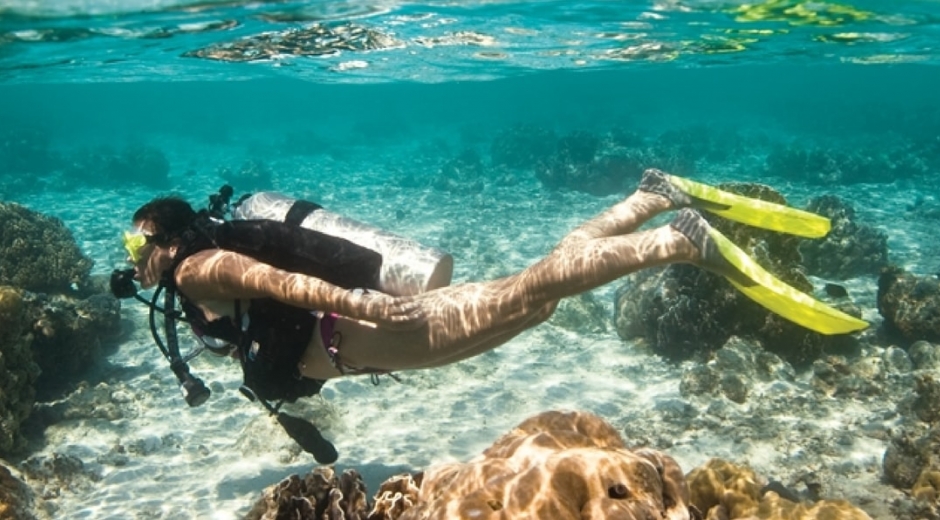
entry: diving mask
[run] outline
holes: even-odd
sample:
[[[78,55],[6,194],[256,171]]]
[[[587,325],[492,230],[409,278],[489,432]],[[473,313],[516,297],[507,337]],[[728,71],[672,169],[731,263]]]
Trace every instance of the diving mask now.
[[[136,264],[141,260],[143,248],[150,242],[151,236],[144,233],[138,229],[134,231],[125,231],[123,235],[123,243],[124,247],[127,252],[132,263]]]

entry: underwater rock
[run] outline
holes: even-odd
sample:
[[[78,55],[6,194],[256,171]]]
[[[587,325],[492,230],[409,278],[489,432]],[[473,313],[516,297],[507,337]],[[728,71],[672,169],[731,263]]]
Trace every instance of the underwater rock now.
[[[354,23],[348,22],[339,24],[326,24],[316,23],[303,28],[266,32],[227,42],[222,42],[199,49],[183,53],[182,57],[191,57],[230,62],[249,62],[282,59],[286,56],[319,56],[336,54],[343,51],[356,52],[403,47],[404,43],[385,33]]]
[[[928,429],[921,423],[913,423],[894,430],[890,438],[882,463],[885,477],[888,482],[900,489],[907,490],[912,488],[923,471],[931,468],[940,469],[940,425],[935,424]]]
[[[76,377],[98,359],[102,344],[120,333],[120,303],[111,295],[101,294],[77,301],[68,297],[39,295],[0,285],[0,453],[14,453],[26,447],[20,428],[30,416],[36,401],[56,396],[62,390],[76,383]],[[99,403],[94,406],[103,411],[110,407],[105,403]]]
[[[928,423],[935,423],[940,421],[940,382],[937,378],[938,374],[927,373],[918,373],[915,378],[915,389],[916,397],[913,403],[913,411],[921,421]]]
[[[170,168],[169,163],[163,152],[154,147],[143,145],[130,145],[120,152],[109,146],[102,146],[94,148],[83,148],[71,154],[67,159],[63,178],[68,184],[63,188],[70,188],[79,185],[109,187],[134,183],[154,188],[165,188],[169,183],[168,175]]]
[[[582,332],[603,333],[607,331],[609,318],[608,312],[603,305],[589,291],[578,296],[562,299],[549,321],[552,324],[568,330]]]
[[[297,475],[292,475],[279,483],[264,490],[262,498],[258,500],[246,516],[246,520],[273,520],[287,518],[302,520],[338,520],[365,519],[368,511],[367,497],[361,476],[356,470],[347,469],[338,478],[331,467],[317,467],[302,478]]]
[[[28,332],[29,322],[26,315],[26,306],[23,301],[23,292],[11,287],[0,286],[0,453],[12,453],[22,450],[27,444],[20,430],[21,425],[29,416],[35,401],[35,383],[39,376],[40,370],[34,360],[31,345],[31,338]]]
[[[95,482],[101,481],[101,476],[94,470],[86,467],[81,459],[72,455],[54,452],[48,455],[34,455],[22,462],[19,466],[30,486],[37,490],[39,496],[45,499],[59,497],[64,491],[73,492],[86,492],[93,487]]]
[[[940,345],[932,344],[926,341],[915,341],[908,349],[908,353],[915,368],[919,370],[936,370],[940,369]]]
[[[885,329],[910,341],[940,341],[940,279],[936,276],[919,277],[906,272],[901,268],[892,266],[883,269],[878,281],[878,309],[884,320]]]
[[[539,143],[537,150],[515,155],[502,151],[503,147],[515,150],[508,145],[503,146],[498,156],[494,154],[494,159],[532,168],[540,182],[550,190],[575,190],[599,196],[622,195],[634,189],[645,170],[653,167],[669,171],[679,175],[691,175],[695,170],[695,163],[710,145],[699,143],[699,134],[688,129],[665,133],[658,138],[648,142],[637,134],[620,129],[615,129],[605,134],[597,134],[581,131],[573,132],[554,140],[552,150],[545,151],[545,143]],[[540,154],[537,160],[530,160],[536,153]],[[536,148],[530,145],[529,150]]]
[[[685,397],[722,394],[731,401],[741,404],[745,402],[750,388],[758,381],[792,381],[796,378],[794,369],[777,355],[766,351],[759,346],[734,336],[728,340],[724,346],[716,351],[713,359],[704,365],[693,365],[683,373],[679,392]]]
[[[94,263],[83,255],[71,233],[59,219],[43,215],[17,204],[0,202],[0,285],[8,285],[34,292],[73,293],[73,287],[84,288],[89,282],[89,274]]]
[[[843,356],[831,355],[814,361],[812,368],[812,378],[810,382],[811,386],[820,392],[830,396],[837,396],[868,397],[883,394],[885,381],[887,376],[884,362],[879,358],[864,358],[851,362]]]
[[[833,194],[812,198],[805,210],[830,218],[833,226],[824,239],[804,240],[800,245],[804,265],[808,273],[826,278],[833,278],[842,280],[859,276],[878,274],[888,263],[887,235],[871,226],[857,224],[855,209],[849,204]]]
[[[652,163],[646,164],[631,157],[613,151],[607,142],[597,135],[587,132],[575,132],[559,138],[556,142],[554,153],[535,165],[535,174],[541,183],[550,189],[560,189],[575,190],[599,196],[614,194],[622,194],[638,182],[643,170]]]
[[[80,301],[62,296],[51,296],[28,294],[26,298],[29,321],[32,325],[32,346],[34,359],[42,371],[37,383],[37,400],[47,400],[55,398],[76,383],[75,379],[98,359],[103,346],[116,339],[121,334],[120,315],[121,304],[119,300],[110,294],[97,294]]]
[[[736,290],[722,277],[690,265],[675,264],[659,269],[648,269],[629,275],[617,292],[615,322],[618,333],[624,340],[642,336],[653,351],[671,360],[682,360],[698,357],[707,357],[726,343],[732,335],[759,340],[765,349],[778,355],[796,367],[808,365],[825,352],[850,347],[856,340],[850,335],[825,336],[787,321],[752,301]],[[759,264],[785,282],[804,292],[812,293],[812,285],[804,273],[798,248],[799,238],[735,223],[714,215],[705,215],[710,223],[745,251]],[[787,202],[779,193],[762,184],[720,184],[721,189],[751,197],[782,204]],[[844,302],[842,310],[858,314],[849,308],[850,302]]]
[[[33,492],[6,463],[0,460],[0,520],[32,520],[36,518],[33,512],[35,505],[35,498]]]
[[[890,346],[884,350],[882,358],[884,360],[885,366],[889,371],[902,374],[911,372],[916,367],[911,356],[904,349],[894,346]]]
[[[794,143],[778,147],[771,151],[766,158],[766,174],[816,184],[888,183],[925,174],[929,171],[927,164],[909,145],[903,145],[884,153],[885,143],[880,143],[875,146],[867,146],[863,144],[850,144],[844,149],[830,148]]]
[[[783,498],[774,485],[770,485],[749,468],[719,459],[711,459],[705,465],[692,470],[687,476],[691,504],[707,519],[749,519],[784,520],[789,519],[812,520],[870,520],[869,515],[844,500],[823,500],[810,504]]]
[[[890,509],[894,520],[940,520],[940,506],[935,502],[930,501],[912,496],[906,496],[894,500],[891,504]]]
[[[439,173],[432,181],[432,188],[450,193],[468,195],[482,192],[485,186],[486,169],[479,155],[474,150],[466,150],[456,157],[446,162],[441,168]]]
[[[30,421],[31,426],[35,422],[37,427],[43,427],[67,420],[105,419],[109,421],[136,416],[136,410],[128,397],[122,397],[123,388],[114,389],[106,383],[102,383],[92,386],[85,382],[80,382],[75,390],[61,399],[51,402],[43,402],[37,403]]]

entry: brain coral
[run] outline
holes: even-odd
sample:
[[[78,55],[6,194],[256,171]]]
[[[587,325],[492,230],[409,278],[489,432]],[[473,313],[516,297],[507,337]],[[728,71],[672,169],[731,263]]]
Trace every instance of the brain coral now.
[[[557,520],[574,519],[610,519],[661,518],[677,520],[690,518],[687,490],[681,470],[673,459],[656,451],[627,449],[616,430],[597,416],[583,412],[546,412],[526,420],[496,442],[479,457],[467,463],[448,464],[429,469],[423,475],[418,496],[411,499],[416,505],[403,513],[398,519],[438,518],[461,519],[484,519],[549,518]]]
[[[93,262],[82,254],[69,230],[56,218],[45,216],[17,204],[0,203],[0,284],[11,285],[34,292],[68,292],[73,284],[81,287],[86,285]]]
[[[749,468],[718,459],[711,459],[706,464],[691,471],[687,476],[691,499],[691,503],[709,519],[720,518],[731,520],[739,519],[756,520],[871,520],[867,514],[843,500],[823,500],[813,504],[806,504],[781,498],[776,492],[767,490],[762,480]]]
[[[348,468],[339,479],[331,467],[318,467],[303,478],[295,475],[267,488],[246,518],[250,520],[273,520],[283,518],[302,520],[365,520],[469,519],[478,520],[658,519],[669,520],[870,520],[866,514],[843,500],[826,500],[811,504],[802,503],[782,485],[768,485],[750,469],[716,459],[684,476],[675,460],[653,449],[628,449],[615,428],[592,413],[548,411],[525,420],[468,463],[443,464],[420,473],[395,475],[381,484],[370,507],[359,472]],[[787,501],[777,493],[794,498]]]

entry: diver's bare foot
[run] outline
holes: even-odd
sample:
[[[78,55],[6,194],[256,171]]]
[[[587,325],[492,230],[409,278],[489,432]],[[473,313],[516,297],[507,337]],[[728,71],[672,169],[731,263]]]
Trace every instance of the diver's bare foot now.
[[[754,285],[753,281],[733,265],[724,255],[711,235],[714,230],[699,212],[688,208],[679,211],[670,226],[686,237],[695,246],[699,253],[699,257],[694,264],[707,270],[733,280],[745,286]]]
[[[688,207],[692,205],[693,201],[690,196],[683,192],[669,181],[668,174],[658,169],[651,168],[645,170],[638,187],[638,191],[656,194],[670,201],[671,209],[676,209]]]

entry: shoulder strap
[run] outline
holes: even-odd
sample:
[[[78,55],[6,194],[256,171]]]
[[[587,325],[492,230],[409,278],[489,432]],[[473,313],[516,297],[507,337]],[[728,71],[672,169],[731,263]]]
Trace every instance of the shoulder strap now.
[[[317,210],[322,209],[322,206],[313,202],[304,200],[297,200],[292,205],[285,216],[284,223],[290,225],[300,227],[303,221],[312,213]]]

